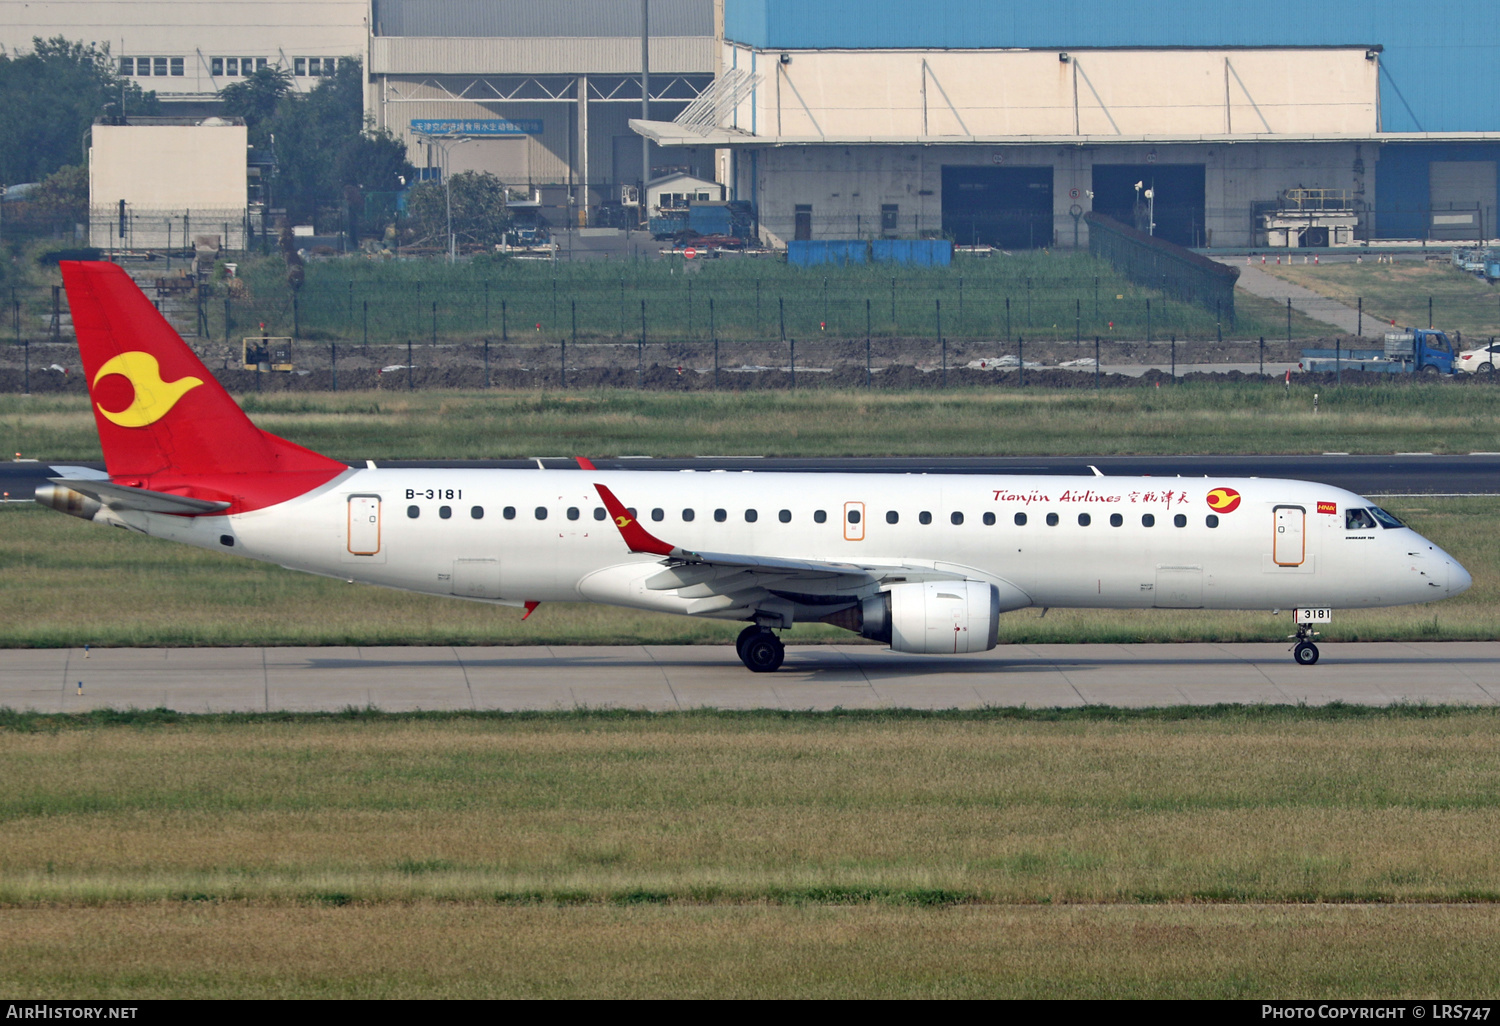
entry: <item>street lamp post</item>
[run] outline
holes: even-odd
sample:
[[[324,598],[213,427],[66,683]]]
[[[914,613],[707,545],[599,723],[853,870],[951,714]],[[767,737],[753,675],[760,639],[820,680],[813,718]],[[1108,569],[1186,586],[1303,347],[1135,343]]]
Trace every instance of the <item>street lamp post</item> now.
[[[452,147],[468,142],[470,138],[462,138],[451,135],[443,136],[424,134],[424,137],[430,145],[436,146],[443,160],[440,165],[445,191],[445,206],[447,235],[450,264],[456,262],[456,240],[452,225],[450,171],[451,167],[450,154]]]

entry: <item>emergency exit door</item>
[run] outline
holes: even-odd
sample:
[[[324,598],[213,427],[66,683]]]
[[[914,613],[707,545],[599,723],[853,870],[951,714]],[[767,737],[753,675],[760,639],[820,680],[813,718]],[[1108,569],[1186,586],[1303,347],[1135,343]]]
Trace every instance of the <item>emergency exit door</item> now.
[[[381,498],[375,495],[356,495],[349,498],[348,505],[347,550],[357,556],[372,556],[377,554],[381,547]]]
[[[1298,506],[1277,506],[1274,511],[1275,519],[1275,534],[1273,540],[1273,562],[1280,566],[1301,566],[1305,561],[1305,508]]]

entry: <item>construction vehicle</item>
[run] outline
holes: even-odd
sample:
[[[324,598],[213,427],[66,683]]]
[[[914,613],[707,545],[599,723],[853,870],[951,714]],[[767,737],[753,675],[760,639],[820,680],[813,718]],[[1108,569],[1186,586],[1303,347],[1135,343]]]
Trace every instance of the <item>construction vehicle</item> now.
[[[1444,331],[1433,329],[1407,328],[1401,331],[1385,334],[1383,350],[1342,350],[1314,349],[1304,350],[1299,367],[1304,371],[1312,373],[1357,370],[1381,373],[1419,373],[1451,375],[1454,371],[1455,347]]]
[[[293,348],[291,337],[254,336],[243,338],[243,369],[265,371],[290,372],[294,369],[292,356]]]

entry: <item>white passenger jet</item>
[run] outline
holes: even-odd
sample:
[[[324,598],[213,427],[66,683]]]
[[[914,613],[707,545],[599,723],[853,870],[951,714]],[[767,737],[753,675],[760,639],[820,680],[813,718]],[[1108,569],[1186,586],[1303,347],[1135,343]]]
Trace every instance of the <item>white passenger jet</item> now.
[[[1313,624],[1327,621],[1333,609],[1421,603],[1461,593],[1472,579],[1451,556],[1363,497],[1327,485],[1291,480],[952,475],[602,472],[582,458],[578,470],[379,469],[350,467],[258,429],[122,270],[109,263],[64,262],[62,268],[107,468],[99,478],[56,478],[36,491],[38,503],[88,520],[348,581],[532,609],[541,601],[585,601],[749,623],[736,644],[744,664],[757,673],[777,670],[785,654],[777,632],[800,622],[829,622],[908,653],[971,653],[996,647],[1002,613],[1027,607],[1294,609],[1296,662],[1316,663]]]

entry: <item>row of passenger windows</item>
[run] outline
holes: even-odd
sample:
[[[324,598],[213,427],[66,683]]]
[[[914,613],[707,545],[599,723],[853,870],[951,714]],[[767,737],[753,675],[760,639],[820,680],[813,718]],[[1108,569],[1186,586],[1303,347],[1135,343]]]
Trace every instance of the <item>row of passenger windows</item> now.
[[[1146,512],[1140,516],[1140,525],[1147,528],[1156,527],[1156,515]],[[1086,527],[1092,525],[1092,514],[1083,511],[1076,516],[1077,526]],[[565,514],[569,521],[578,521],[582,515],[579,507],[567,507]],[[1050,512],[1045,515],[1046,526],[1058,526],[1062,520],[1057,512]],[[1172,517],[1173,526],[1184,529],[1188,523],[1188,516],[1178,513]],[[716,523],[725,523],[728,518],[727,509],[714,509],[712,516]],[[1109,525],[1118,528],[1126,521],[1121,513],[1112,513],[1108,519]],[[950,514],[950,523],[956,526],[965,524],[965,514],[955,511]],[[898,511],[886,511],[885,522],[894,526],[901,521]],[[782,509],[776,514],[780,523],[789,523],[794,519],[790,510]],[[921,511],[917,518],[920,524],[929,525],[934,521],[931,511]],[[1028,522],[1028,513],[1016,512],[1013,518],[1015,526],[1025,526]],[[535,520],[548,520],[549,509],[540,505],[534,511]],[[472,506],[469,515],[474,520],[483,519],[485,512],[483,506]],[[680,512],[683,522],[694,522],[696,511],[688,507]],[[449,520],[453,514],[452,506],[438,506],[438,517]],[[758,510],[745,509],[744,522],[753,523],[758,522]],[[860,524],[861,514],[859,510],[849,510],[846,516],[850,524]],[[820,524],[827,523],[827,511],[818,510],[813,513],[813,522]],[[981,518],[984,525],[993,526],[997,521],[995,513],[986,511]],[[665,511],[659,507],[650,512],[651,521],[660,522],[665,519]],[[1210,514],[1205,517],[1205,526],[1212,529],[1219,526],[1219,516]],[[516,507],[508,506],[502,509],[503,519],[514,520],[517,514]],[[592,515],[597,522],[608,518],[604,507],[594,507]],[[407,507],[407,517],[415,519],[421,515],[421,507],[414,504]],[[633,518],[637,512],[632,508],[629,512]]]

